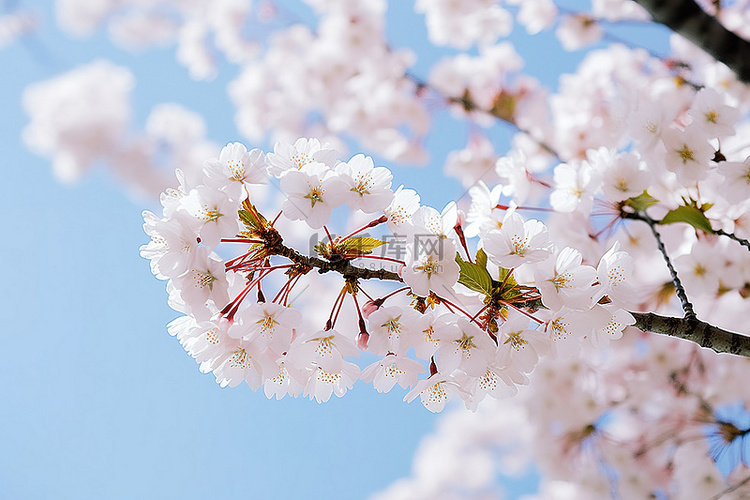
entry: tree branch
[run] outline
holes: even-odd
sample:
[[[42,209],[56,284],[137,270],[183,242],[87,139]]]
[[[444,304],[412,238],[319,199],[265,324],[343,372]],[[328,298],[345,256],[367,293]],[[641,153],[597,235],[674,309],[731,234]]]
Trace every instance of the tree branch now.
[[[365,280],[372,279],[396,281],[403,282],[403,279],[395,273],[384,269],[371,269],[363,268],[352,265],[350,260],[344,259],[336,261],[329,261],[303,255],[293,249],[286,246],[280,240],[276,243],[267,247],[269,253],[284,256],[299,265],[309,268],[316,268],[320,274],[332,271],[339,273],[345,278],[351,277]]]
[[[750,337],[738,333],[730,332],[696,319],[692,320],[681,318],[663,316],[653,313],[630,312],[636,320],[635,326],[643,331],[671,336],[691,341],[703,347],[711,349],[718,353],[727,353],[746,357],[750,357]]]
[[[714,230],[714,233],[718,235],[725,236],[737,242],[741,245],[744,246],[750,250],[750,241],[738,237],[732,233],[728,233],[721,229],[717,229],[719,230]]]
[[[622,212],[623,217],[642,221],[648,224],[657,243],[657,246],[664,259],[672,278],[676,293],[681,303],[686,319],[693,320],[697,319],[692,305],[673,265],[659,234],[655,226],[659,223],[642,211],[637,212]]]
[[[743,356],[750,357],[750,337],[737,333],[730,332],[702,321],[695,318],[685,318],[667,317],[652,313],[631,312],[636,321],[634,326],[643,331],[666,335],[684,339],[694,342],[703,347],[709,348],[718,353],[726,353]],[[395,273],[384,269],[374,270],[353,266],[350,260],[328,261],[313,257],[304,256],[293,249],[285,246],[280,239],[267,247],[269,253],[279,255],[287,258],[299,265],[311,269],[316,268],[320,274],[333,271],[345,277],[351,277],[365,280],[374,279],[403,282],[402,278]]]
[[[691,41],[717,60],[727,65],[737,76],[743,82],[750,83],[750,43],[727,29],[715,18],[707,13],[697,4],[692,0],[634,0],[649,11],[655,21],[664,25]]]

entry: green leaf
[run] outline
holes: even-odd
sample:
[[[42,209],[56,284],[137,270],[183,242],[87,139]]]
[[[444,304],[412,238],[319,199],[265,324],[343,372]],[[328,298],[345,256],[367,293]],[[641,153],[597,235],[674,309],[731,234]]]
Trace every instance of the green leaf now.
[[[345,254],[354,253],[362,255],[371,253],[373,249],[385,244],[384,240],[377,239],[369,237],[351,237],[341,243],[336,244],[336,248]]]
[[[476,254],[476,259],[475,257],[476,263],[477,265],[485,269],[486,269],[487,265],[487,256],[483,249],[479,249]]]
[[[260,214],[254,206],[248,204],[247,209],[239,210],[238,214],[241,221],[248,229],[251,232],[257,233],[262,232],[263,229],[268,226],[267,220]]]
[[[490,296],[492,295],[492,278],[486,269],[477,264],[463,261],[457,252],[455,261],[459,264],[460,272],[458,282],[472,290]]]
[[[511,273],[510,269],[499,267],[498,276],[500,281],[493,283],[493,289],[497,297],[508,302],[512,302],[522,294],[519,288],[518,283]],[[503,283],[502,290],[499,286]]]
[[[683,205],[675,209],[668,212],[659,223],[663,225],[682,222],[687,223],[695,228],[711,234],[714,232],[709,221],[701,210],[695,206],[687,205]]]
[[[511,271],[510,269],[499,267],[498,276],[499,274],[498,287],[501,283],[505,282],[504,289],[514,288],[518,286],[517,282],[513,276],[508,276]]]
[[[651,206],[659,202],[654,198],[650,195],[644,190],[642,194],[625,200],[625,204],[630,207],[637,211],[644,211]]]

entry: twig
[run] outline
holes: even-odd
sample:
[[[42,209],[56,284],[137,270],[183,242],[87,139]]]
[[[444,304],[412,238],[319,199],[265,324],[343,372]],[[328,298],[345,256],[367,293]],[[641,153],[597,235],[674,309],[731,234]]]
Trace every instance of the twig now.
[[[721,229],[717,229],[719,230],[714,230],[714,233],[723,236],[725,236],[735,241],[744,246],[750,250],[750,241],[738,237],[732,233],[728,233]]]
[[[395,273],[384,269],[380,269],[374,270],[353,266],[349,260],[327,261],[314,257],[307,257],[292,249],[284,245],[279,238],[279,241],[273,245],[267,247],[269,253],[283,256],[302,266],[310,268],[316,268],[320,274],[332,271],[337,272],[346,278],[351,277],[365,280],[372,279],[386,280],[403,282],[402,278]]]
[[[648,224],[657,243],[657,246],[665,261],[670,273],[678,297],[681,303],[686,320],[697,320],[693,306],[689,300],[686,292],[680,280],[663,243],[655,227],[658,223],[644,212],[640,211],[638,212],[623,212],[623,217],[642,221]]]
[[[738,489],[750,481],[750,476],[747,476],[742,480],[730,486],[716,495],[715,495],[708,500],[717,500],[721,498],[721,497]]]

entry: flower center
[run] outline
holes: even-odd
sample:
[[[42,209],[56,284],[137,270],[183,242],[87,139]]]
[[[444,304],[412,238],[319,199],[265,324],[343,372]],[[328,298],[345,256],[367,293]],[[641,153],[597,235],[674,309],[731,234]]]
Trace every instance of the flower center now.
[[[370,194],[370,189],[374,186],[374,182],[371,175],[359,174],[355,179],[356,185],[349,191],[353,191],[363,196],[366,194]]]
[[[549,280],[555,287],[556,291],[559,292],[561,288],[568,288],[568,283],[571,281],[572,277],[570,273],[566,271],[560,274],[555,273],[555,277]]]
[[[511,347],[517,351],[519,351],[524,348],[525,345],[528,345],[528,341],[522,338],[520,330],[516,332],[508,333],[508,339],[503,344],[510,344]]]
[[[311,162],[310,158],[307,154],[303,153],[298,153],[291,156],[291,161],[297,165],[297,169],[300,170],[306,165]]]
[[[275,325],[280,324],[275,319],[273,314],[269,315],[268,312],[264,312],[264,317],[256,322],[256,324],[261,324],[261,333],[264,334],[269,332],[272,333],[275,328]]]
[[[317,186],[312,188],[308,194],[303,197],[310,199],[311,203],[311,208],[314,207],[317,202],[323,202],[323,195],[324,191],[321,186]]]
[[[229,178],[230,180],[240,182],[244,181],[245,175],[245,168],[244,164],[240,161],[234,160],[227,163],[229,169],[232,175]]]
[[[317,374],[317,378],[320,382],[328,384],[332,384],[336,382],[341,379],[341,374],[328,372],[318,367]]]
[[[389,377],[395,378],[405,373],[402,371],[397,367],[395,362],[391,364],[387,366],[386,366],[384,371],[386,376]]]
[[[211,222],[217,220],[224,215],[219,211],[217,206],[215,206],[211,209],[206,205],[204,205],[203,209],[200,213],[199,217],[205,222]]]
[[[212,291],[213,284],[218,278],[212,275],[210,271],[206,270],[205,272],[196,271],[193,277],[197,287],[202,288],[208,287]]]
[[[469,336],[462,332],[462,337],[456,341],[460,349],[466,353],[472,349],[477,347],[473,342],[473,336]]]
[[[389,334],[400,333],[401,329],[401,325],[399,321],[401,316],[401,315],[396,317],[389,320],[385,323],[380,326],[385,327]]]
[[[528,243],[527,239],[518,235],[513,235],[511,238],[511,242],[514,250],[510,253],[523,257],[525,253],[528,248]]]
[[[251,367],[251,358],[243,348],[238,348],[232,355],[230,362],[230,366],[242,369],[246,369]]]
[[[318,355],[328,355],[332,354],[334,347],[332,340],[334,337],[332,335],[327,337],[311,339],[311,341],[318,341],[319,343],[315,350]]]
[[[433,256],[430,256],[429,259],[420,266],[415,267],[415,269],[423,272],[427,274],[428,280],[434,274],[439,274],[441,266],[438,262],[432,260]]]
[[[682,149],[676,151],[679,155],[684,165],[689,161],[695,161],[694,153],[687,144],[683,144]]]
[[[553,321],[549,323],[550,336],[553,341],[562,340],[568,337],[570,333],[568,330],[568,323],[563,320],[563,318],[558,318]]]

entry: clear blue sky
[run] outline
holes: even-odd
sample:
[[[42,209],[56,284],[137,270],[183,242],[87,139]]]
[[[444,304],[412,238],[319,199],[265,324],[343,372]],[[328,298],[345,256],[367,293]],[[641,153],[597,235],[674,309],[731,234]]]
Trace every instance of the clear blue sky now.
[[[409,473],[412,455],[421,437],[432,429],[436,418],[418,404],[404,404],[398,388],[385,396],[360,382],[342,399],[334,397],[323,406],[305,399],[269,400],[245,387],[221,390],[210,375],[200,374],[196,364],[166,332],[166,324],[177,315],[167,307],[163,283],[155,280],[137,250],[147,239],[142,230],[141,210],[155,207],[147,201],[131,200],[101,168],[73,187],[61,186],[52,176],[48,161],[25,151],[19,133],[28,120],[19,103],[22,90],[30,82],[39,81],[101,56],[130,67],[139,82],[132,96],[139,126],[155,103],[175,100],[205,115],[210,137],[220,144],[239,139],[224,88],[235,72],[228,66],[212,84],[188,81],[185,69],[175,64],[173,48],[134,55],[113,48],[104,36],[76,42],[57,33],[48,2],[20,2],[44,6],[40,36],[33,41],[33,52],[20,43],[0,51],[0,171],[0,206],[3,217],[2,259],[6,264],[2,274],[0,352],[0,499],[232,498],[314,498],[361,499]],[[425,47],[423,25],[407,11],[411,2],[399,2],[399,12],[391,13],[389,31],[398,46]],[[441,127],[430,138],[438,171],[447,148],[461,148],[466,138],[466,126]],[[422,188],[423,199],[439,208],[461,191],[454,185],[434,183]],[[424,182],[425,170],[399,170],[397,181],[413,185]],[[550,61],[532,63],[532,73]],[[565,62],[570,70],[579,55]]]

